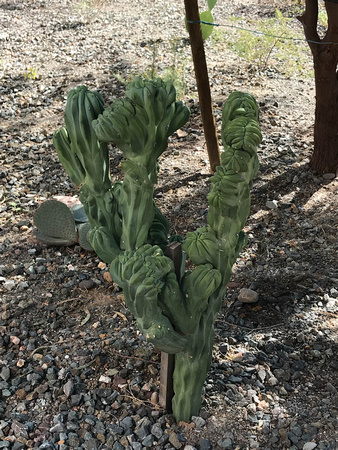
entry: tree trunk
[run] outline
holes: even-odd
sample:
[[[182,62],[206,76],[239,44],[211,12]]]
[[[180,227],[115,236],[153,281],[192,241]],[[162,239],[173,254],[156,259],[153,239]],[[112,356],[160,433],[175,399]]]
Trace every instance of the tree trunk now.
[[[313,55],[315,77],[316,99],[315,121],[314,128],[314,151],[310,161],[310,166],[320,174],[327,173],[336,173],[338,169],[338,74],[337,70],[338,56],[338,5],[336,1],[326,1],[325,4],[328,16],[328,27],[325,36],[321,39],[318,34],[317,30],[318,14],[318,0],[305,0],[306,7],[304,14],[298,18],[303,26],[305,35]]]
[[[327,173],[336,173],[338,166],[338,84],[337,75],[338,45],[321,45],[317,52],[313,53],[315,76],[316,101],[314,132],[314,150],[310,162],[310,166],[320,174]]]

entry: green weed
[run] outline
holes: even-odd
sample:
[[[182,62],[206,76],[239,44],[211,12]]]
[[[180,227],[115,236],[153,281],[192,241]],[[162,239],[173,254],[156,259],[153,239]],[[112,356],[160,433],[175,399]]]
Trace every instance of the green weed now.
[[[38,78],[38,74],[36,68],[28,68],[26,73],[25,71],[23,74],[23,75],[25,79],[30,79],[34,80]]]
[[[237,24],[241,20],[241,27],[248,28],[251,24],[257,33],[240,30],[235,30],[228,42],[229,48],[255,66],[258,71],[262,71],[269,67],[273,66],[288,76],[301,72],[304,76],[304,69],[309,58],[306,43],[300,41],[304,40],[304,36],[301,32],[297,32],[291,25],[292,19],[286,17],[277,9],[275,18],[267,19],[255,20],[248,24],[242,25],[243,19],[236,19]]]

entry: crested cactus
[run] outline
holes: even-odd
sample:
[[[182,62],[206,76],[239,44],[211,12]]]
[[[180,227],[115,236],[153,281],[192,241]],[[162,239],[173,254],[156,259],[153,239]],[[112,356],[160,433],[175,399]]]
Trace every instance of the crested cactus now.
[[[64,127],[55,134],[54,142],[61,160],[74,183],[80,186],[80,196],[91,227],[88,237],[94,249],[103,260],[110,263],[111,278],[123,288],[126,302],[146,339],[161,350],[175,355],[173,412],[177,420],[187,421],[199,411],[203,385],[211,363],[214,334],[214,322],[224,296],[234,262],[247,240],[243,228],[250,209],[250,187],[258,168],[257,147],[261,140],[257,105],[252,95],[235,92],[230,95],[223,112],[222,137],[224,148],[220,165],[211,179],[211,188],[208,196],[209,208],[206,226],[188,233],[182,247],[195,267],[178,277],[172,261],[165,255],[165,247],[168,240],[169,224],[153,202],[153,191],[157,178],[158,158],[166,148],[168,137],[186,122],[190,111],[178,101],[173,86],[160,80],[148,81],[137,79],[127,88],[126,97],[104,110],[100,96],[82,87],[70,93],[67,102]],[[125,158],[121,165],[125,179],[111,186],[106,146],[110,141],[121,149]]]

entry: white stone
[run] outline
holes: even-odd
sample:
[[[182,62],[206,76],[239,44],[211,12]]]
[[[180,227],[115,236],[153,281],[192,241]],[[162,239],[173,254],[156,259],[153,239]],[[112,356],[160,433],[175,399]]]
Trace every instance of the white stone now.
[[[304,444],[303,449],[304,450],[311,450],[317,447],[317,444],[314,442],[308,442]]]
[[[239,293],[238,298],[239,301],[243,303],[253,303],[257,302],[258,298],[258,293],[250,289],[242,288]]]
[[[99,382],[105,383],[109,383],[111,382],[111,378],[107,376],[101,375],[99,379]]]
[[[266,207],[270,209],[277,209],[278,207],[278,201],[276,200],[268,200],[266,203]]]
[[[275,377],[270,377],[268,380],[268,384],[272,386],[276,386],[278,383],[278,379]]]
[[[14,280],[6,280],[3,285],[6,290],[9,291],[13,290],[15,288],[15,284]]]

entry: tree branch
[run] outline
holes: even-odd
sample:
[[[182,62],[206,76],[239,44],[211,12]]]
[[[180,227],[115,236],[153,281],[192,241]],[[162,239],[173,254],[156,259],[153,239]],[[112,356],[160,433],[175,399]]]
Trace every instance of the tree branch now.
[[[317,31],[318,13],[318,0],[305,0],[305,12],[301,15],[296,18],[302,23],[304,31],[305,36],[308,41],[315,41],[319,42],[321,40]],[[317,45],[311,42],[308,42],[309,47],[311,48],[312,52],[317,48]]]
[[[325,1],[325,6],[327,13],[328,19],[328,23],[327,32],[323,40],[323,41],[336,42],[338,43],[338,3],[335,2]]]

